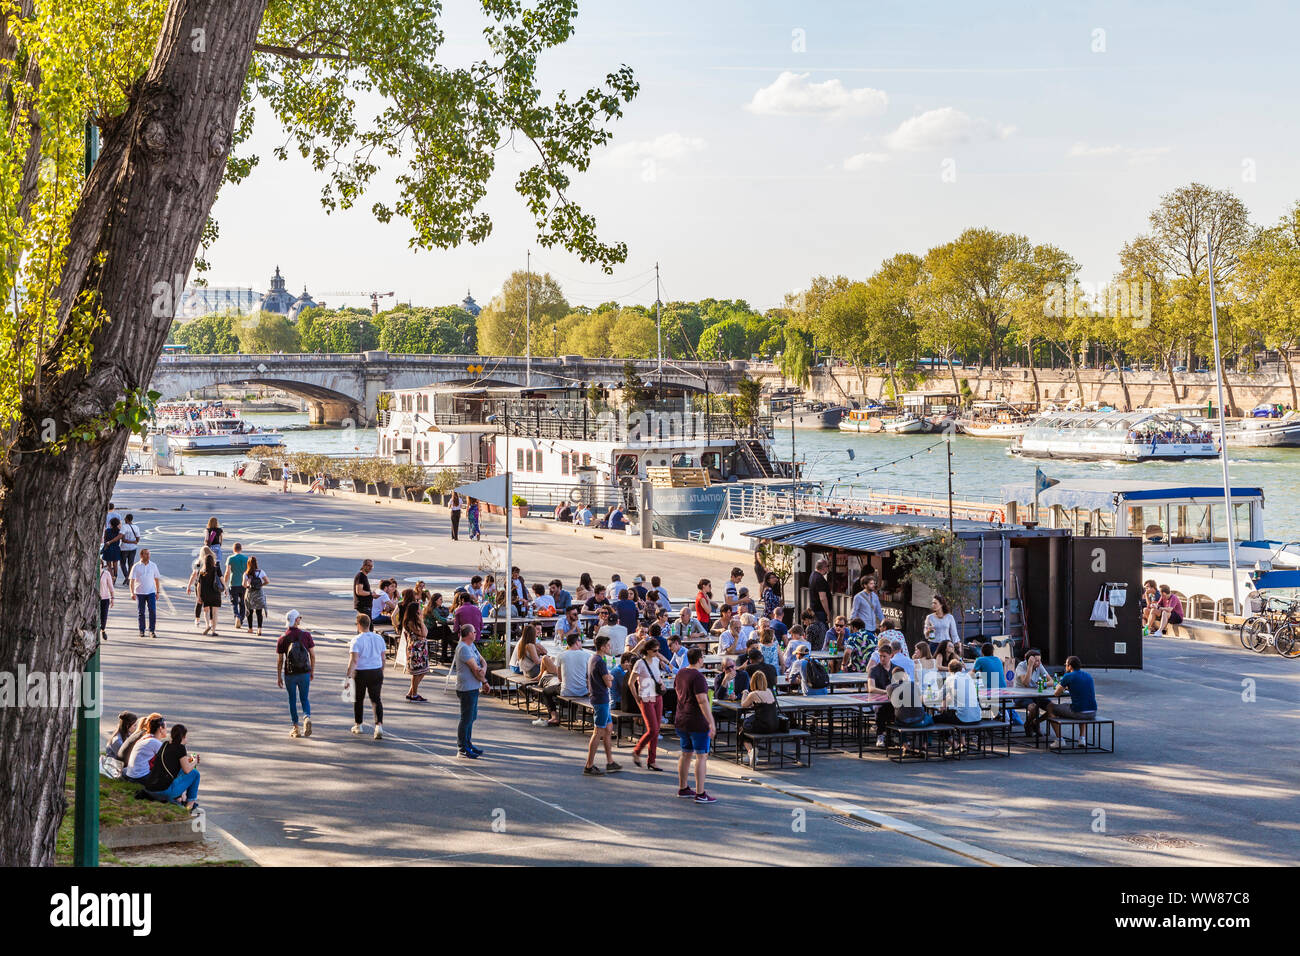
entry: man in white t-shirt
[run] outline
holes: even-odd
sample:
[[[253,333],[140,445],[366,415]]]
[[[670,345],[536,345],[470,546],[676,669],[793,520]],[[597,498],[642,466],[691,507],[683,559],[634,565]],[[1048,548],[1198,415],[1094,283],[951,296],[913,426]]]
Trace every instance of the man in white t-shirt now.
[[[608,593],[610,601],[616,601],[620,599],[623,592],[627,591],[627,585],[621,581],[620,575],[618,573],[611,575],[611,583],[608,589]]]
[[[580,644],[574,637],[570,637],[568,647],[558,655],[561,680],[560,695],[567,697],[585,697],[588,693],[588,670],[592,653],[582,648]]]
[[[534,594],[530,607],[533,614],[538,614],[548,607],[551,612],[555,612],[557,608],[554,598],[546,593],[545,587],[539,583],[535,583],[532,587]]]
[[[600,625],[596,633],[597,637],[604,635],[609,637],[611,646],[611,652],[616,658],[621,657],[626,650],[628,634],[628,630],[615,619],[608,608],[602,607],[599,613],[599,619]]]
[[[139,631],[141,639],[146,636],[145,620],[147,607],[148,615],[148,637],[156,639],[156,599],[161,583],[161,576],[157,565],[151,561],[149,549],[145,548],[139,550],[139,561],[131,568],[129,579],[131,597],[137,602]]]
[[[594,517],[590,507],[584,504],[582,508],[577,515],[577,521],[583,526],[590,527]]]

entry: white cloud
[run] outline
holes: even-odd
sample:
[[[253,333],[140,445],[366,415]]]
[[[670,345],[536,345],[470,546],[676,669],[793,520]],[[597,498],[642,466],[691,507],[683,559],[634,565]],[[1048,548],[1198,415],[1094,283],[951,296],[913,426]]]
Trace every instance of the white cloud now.
[[[627,162],[649,159],[659,162],[676,161],[702,151],[706,148],[706,142],[702,138],[689,136],[676,132],[669,132],[650,140],[630,141],[626,143],[613,145],[608,154],[611,158]]]
[[[911,151],[943,148],[955,145],[989,141],[1008,138],[1014,131],[1014,127],[995,124],[983,118],[973,117],[952,107],[945,107],[924,112],[905,121],[894,131],[886,136],[886,142],[892,149]]]
[[[860,171],[872,165],[888,162],[889,156],[883,153],[863,152],[847,157],[843,162],[843,168],[847,171]]]
[[[1117,156],[1126,158],[1132,166],[1153,162],[1155,158],[1166,153],[1170,152],[1170,147],[1129,147],[1117,145],[1097,146],[1090,146],[1082,142],[1073,145],[1067,155],[1074,158],[1111,157]]]
[[[786,71],[781,73],[773,83],[756,91],[751,101],[745,108],[758,115],[824,115],[835,117],[880,115],[886,108],[889,100],[885,92],[867,87],[848,89],[838,78],[820,82],[811,82],[808,73],[798,74]]]

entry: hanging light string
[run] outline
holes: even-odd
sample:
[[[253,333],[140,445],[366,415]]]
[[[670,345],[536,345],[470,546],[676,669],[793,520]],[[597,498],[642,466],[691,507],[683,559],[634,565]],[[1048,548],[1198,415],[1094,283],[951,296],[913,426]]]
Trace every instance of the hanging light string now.
[[[840,475],[837,481],[843,481],[863,476],[916,458],[923,454],[931,453],[933,449],[944,445],[947,439],[944,439],[930,446],[920,449],[913,453],[895,460],[880,464],[856,473]]]

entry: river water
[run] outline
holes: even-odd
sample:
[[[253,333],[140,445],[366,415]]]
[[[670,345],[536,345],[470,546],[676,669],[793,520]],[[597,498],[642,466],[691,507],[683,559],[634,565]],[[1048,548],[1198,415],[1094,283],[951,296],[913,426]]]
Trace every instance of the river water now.
[[[833,483],[850,484],[858,489],[899,490],[947,493],[946,454],[942,439],[933,435],[856,434],[830,430],[795,429],[794,451],[809,478],[825,482],[829,492]],[[1292,482],[1300,479],[1300,448],[1231,448],[1229,462],[1233,486],[1260,486],[1265,492],[1265,531],[1269,538],[1287,541],[1300,540],[1300,509]],[[1032,481],[1036,463],[1007,455],[1008,442],[957,436],[952,439],[954,496],[999,499],[1000,484]],[[1216,461],[1124,463],[1052,461],[1037,463],[1050,478],[1107,478],[1221,485],[1221,463]],[[299,428],[283,432],[288,450],[340,456],[367,456],[375,454],[378,438],[376,429],[306,428],[307,416],[301,413],[250,413],[243,417],[262,428]],[[182,471],[193,474],[199,469],[231,470],[238,457],[204,455],[184,458]],[[778,459],[791,457],[791,433],[787,429],[777,434],[775,452]]]

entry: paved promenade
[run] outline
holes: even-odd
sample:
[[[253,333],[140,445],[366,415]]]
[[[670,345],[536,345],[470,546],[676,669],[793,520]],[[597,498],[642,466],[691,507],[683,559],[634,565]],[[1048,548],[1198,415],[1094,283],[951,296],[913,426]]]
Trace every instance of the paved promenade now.
[[[372,581],[392,575],[405,588],[418,579],[447,595],[481,565],[484,544],[503,545],[501,524],[484,523],[485,542],[451,542],[445,513],[342,497],[324,498],[211,478],[123,478],[113,498],[120,511],[133,511],[165,579],[157,641],[139,640],[125,588],[119,589],[104,657],[107,724],[118,710],[157,711],[190,727],[190,748],[203,754],[201,800],[212,817],[268,865],[492,863],[818,864],[853,863],[1293,863],[1300,858],[1300,826],[1291,813],[1300,776],[1290,732],[1295,726],[1300,669],[1294,662],[1172,640],[1148,641],[1145,672],[1095,674],[1102,709],[1117,719],[1117,754],[1068,756],[1016,752],[1011,760],[897,766],[875,756],[819,755],[810,771],[743,772],[724,758],[711,760],[709,789],[720,803],[706,807],[675,799],[675,745],[667,735],[662,775],[635,769],[624,747],[623,773],[597,779],[580,774],[587,737],[561,729],[534,728],[520,712],[485,697],[474,738],[488,755],[474,763],[455,759],[456,701],[435,674],[424,681],[425,705],[405,702],[406,678],[390,668],[384,687],[386,740],[350,736],[351,710],[338,696],[351,632],[351,579],[364,556],[376,561]],[[584,569],[603,582],[610,573],[660,575],[676,603],[690,596],[700,575],[722,582],[732,562],[715,556],[641,550],[622,538],[601,541],[525,528],[516,534],[514,559],[530,582],[560,576],[570,588]],[[262,638],[234,631],[228,608],[222,608],[220,637],[200,636],[184,586],[204,523],[214,513],[226,530],[226,548],[239,540],[268,573],[271,619]],[[320,641],[312,739],[290,740],[285,693],[275,686],[274,641],[291,606]]]

